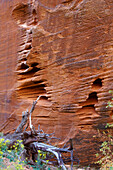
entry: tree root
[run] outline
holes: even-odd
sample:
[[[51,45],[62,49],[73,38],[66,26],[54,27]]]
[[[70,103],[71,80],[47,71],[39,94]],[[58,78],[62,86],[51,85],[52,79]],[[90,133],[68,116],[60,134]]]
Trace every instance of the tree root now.
[[[5,140],[9,139],[10,141],[9,149],[15,142],[16,144],[17,140],[21,140],[24,142],[22,142],[24,146],[24,151],[21,152],[21,155],[22,161],[26,159],[27,157],[31,162],[32,164],[36,164],[35,162],[37,158],[38,154],[38,150],[40,150],[44,152],[51,153],[48,157],[49,160],[48,163],[56,164],[64,170],[66,170],[62,156],[61,152],[62,153],[69,153],[71,154],[70,158],[71,164],[71,170],[73,169],[73,160],[74,162],[73,155],[73,148],[72,139],[69,140],[70,144],[69,148],[65,148],[65,146],[62,148],[55,147],[51,145],[46,144],[49,143],[50,139],[52,140],[53,138],[55,139],[59,139],[51,136],[54,134],[47,134],[42,131],[44,130],[40,130],[40,125],[36,131],[33,125],[32,126],[32,121],[31,116],[34,110],[38,100],[42,97],[40,95],[33,103],[30,112],[27,110],[24,112],[22,112],[22,118],[21,122],[13,134],[9,134],[0,138],[4,138]],[[30,131],[26,131],[26,130],[29,126],[30,127]],[[52,161],[53,157],[55,157],[56,161]],[[47,161],[43,159],[40,161],[45,162]],[[30,157],[31,154],[31,159]],[[25,126],[25,130],[24,128]],[[52,153],[52,157],[51,155]]]

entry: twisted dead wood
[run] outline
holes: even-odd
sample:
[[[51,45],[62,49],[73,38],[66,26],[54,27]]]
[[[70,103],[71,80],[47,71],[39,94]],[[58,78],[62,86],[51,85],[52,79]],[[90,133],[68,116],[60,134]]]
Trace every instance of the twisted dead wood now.
[[[62,148],[55,147],[51,145],[48,145],[50,138],[51,140],[54,138],[54,139],[58,139],[58,138],[52,137],[53,133],[51,134],[47,134],[42,130],[40,130],[40,125],[36,131],[34,127],[32,124],[31,116],[34,110],[38,100],[42,97],[40,96],[36,99],[37,100],[33,102],[30,112],[27,110],[24,112],[22,112],[22,118],[21,122],[13,134],[9,134],[3,137],[1,137],[5,139],[5,140],[9,139],[10,141],[10,146],[12,146],[18,139],[23,141],[24,147],[25,148],[23,152],[21,154],[24,159],[26,159],[26,157],[30,159],[30,156],[28,155],[32,155],[31,158],[32,156],[31,164],[35,164],[36,158],[37,160],[38,150],[40,150],[46,152],[52,153],[55,158],[56,156],[57,164],[63,169],[61,170],[66,170],[62,156],[61,152],[62,153],[69,153],[71,154],[70,158],[71,162],[71,170],[73,169],[73,160],[74,162],[73,155],[73,147],[72,140],[70,140],[70,144],[69,148],[65,148],[65,146]],[[26,131],[29,125],[30,128],[30,131]],[[51,163],[54,164],[54,161],[50,161],[47,163]],[[42,160],[42,162],[46,161],[47,160]],[[24,129],[25,125],[27,127]],[[51,158],[52,157],[48,158],[51,159]]]

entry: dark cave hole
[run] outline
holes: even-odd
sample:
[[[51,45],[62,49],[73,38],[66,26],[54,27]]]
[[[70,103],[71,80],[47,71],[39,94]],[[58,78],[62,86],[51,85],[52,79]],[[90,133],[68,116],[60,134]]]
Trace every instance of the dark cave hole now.
[[[32,83],[36,84],[40,84],[40,86],[43,85],[43,87],[47,87],[46,86],[43,82],[45,81],[43,80],[39,80],[41,81],[35,81]]]
[[[102,86],[102,79],[98,78],[99,79],[96,79],[93,83],[92,87],[95,88],[101,88]]]
[[[47,80],[44,79],[43,80],[35,81],[34,82],[35,84],[42,83]]]
[[[98,104],[98,99],[97,92],[94,92],[90,93],[86,101],[84,102],[82,102],[79,104],[83,106],[83,108],[86,107],[93,107],[94,109],[94,106],[97,102]]]
[[[46,96],[41,96],[41,99],[44,100],[48,100],[48,97]]]
[[[19,61],[27,61],[27,58],[23,58]]]
[[[39,64],[35,62],[31,64],[31,67],[34,67],[38,65]]]
[[[32,43],[32,40],[28,40],[27,43]],[[30,32],[29,33],[30,35]]]
[[[21,69],[26,69],[30,67],[27,65],[28,64],[23,63],[21,65]]]
[[[95,92],[91,92],[93,93],[90,93],[88,98],[84,104],[84,106],[88,106],[91,105],[89,106],[93,105],[92,106],[98,102],[98,100],[97,93]]]
[[[33,68],[30,72],[30,73],[34,73],[42,69],[35,67],[33,67]]]
[[[45,84],[41,84],[35,83],[35,86],[33,87],[38,87],[40,89],[44,89],[45,91],[44,87],[45,89]]]
[[[32,34],[32,30],[30,30],[29,34]],[[31,41],[32,43],[32,40]],[[29,42],[30,42],[30,41],[29,40]]]
[[[88,99],[86,100],[94,100],[94,98],[97,102],[98,100],[97,93],[96,92],[92,92],[91,94],[90,92]]]
[[[39,63],[35,62],[31,64],[32,65],[30,66],[34,68],[29,72],[34,73],[38,71],[41,70],[40,68],[36,67],[38,64]]]
[[[35,9],[33,9],[32,13],[33,15],[37,15],[37,13]]]
[[[32,47],[30,43],[29,45],[25,47],[25,50],[30,50]]]
[[[45,87],[45,85],[43,84],[35,84],[29,87],[24,87],[19,90],[25,90],[23,91],[27,90],[32,91],[33,90],[37,92],[38,91],[46,93],[44,92],[46,92]]]
[[[26,72],[19,73],[20,75],[24,75],[22,74],[26,75],[30,74],[28,75],[33,74],[41,70],[40,68],[34,67],[33,66],[32,70],[29,70]],[[26,68],[20,68],[22,69],[26,69],[30,67],[24,67]]]
[[[95,108],[94,105],[95,104],[90,104],[92,105],[88,105],[81,107],[84,108],[90,107],[91,108]]]

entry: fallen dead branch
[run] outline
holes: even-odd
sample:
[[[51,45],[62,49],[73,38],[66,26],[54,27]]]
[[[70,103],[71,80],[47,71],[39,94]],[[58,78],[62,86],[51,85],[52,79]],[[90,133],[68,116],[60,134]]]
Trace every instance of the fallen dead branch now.
[[[42,162],[46,162],[46,164],[48,159],[48,164],[58,165],[60,167],[64,170],[66,170],[65,163],[62,156],[63,153],[70,153],[71,170],[73,169],[73,160],[74,162],[73,155],[73,147],[72,140],[71,138],[69,142],[70,144],[69,148],[63,147],[64,148],[59,148],[51,145],[49,142],[53,139],[59,139],[54,137],[53,136],[53,132],[52,134],[48,134],[44,133],[44,131],[40,129],[40,125],[38,128],[38,130],[35,130],[34,126],[32,125],[32,121],[31,116],[39,99],[42,97],[40,95],[33,103],[30,111],[26,110],[25,112],[22,112],[22,118],[21,122],[13,134],[7,134],[6,136],[0,137],[5,139],[6,142],[7,138],[10,142],[9,148],[13,146],[18,140],[22,140],[22,142],[24,146],[24,152],[23,150],[21,154],[22,160],[25,160],[27,157],[27,160],[33,165],[35,165],[38,157],[38,152],[39,150],[47,153],[47,157],[46,158],[41,160]],[[30,127],[30,131],[26,131],[28,127]]]

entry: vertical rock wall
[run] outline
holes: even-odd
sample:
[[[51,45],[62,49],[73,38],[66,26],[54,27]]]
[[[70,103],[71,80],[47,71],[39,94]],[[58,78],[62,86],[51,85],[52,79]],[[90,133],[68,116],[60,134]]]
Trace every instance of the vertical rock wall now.
[[[6,121],[7,125],[4,129],[5,132],[13,129],[18,124],[21,117],[21,112],[27,108],[30,108],[32,101],[42,94],[43,96],[38,103],[32,117],[36,127],[40,124],[42,129],[46,132],[55,132],[56,136],[61,137],[62,143],[67,141],[72,138],[78,154],[77,156],[80,160],[82,164],[87,165],[93,163],[95,160],[95,153],[97,153],[97,141],[93,139],[93,135],[97,134],[97,128],[102,129],[107,122],[112,122],[111,118],[113,113],[112,108],[106,108],[107,102],[113,97],[108,92],[113,89],[113,10],[113,2],[110,0],[69,0],[53,0],[49,1],[43,0],[30,1],[26,0],[15,0],[11,1],[1,1],[0,6],[1,21],[2,25],[0,32],[1,38],[0,50],[1,62],[0,60],[1,67],[0,71],[1,79],[0,87],[1,115],[1,122]]]
[[[13,5],[13,2],[11,1],[3,1],[1,0],[0,3],[0,123],[2,123],[7,120],[7,119],[10,115],[16,108],[15,107],[15,85],[17,78],[16,74],[15,73],[15,68],[17,64],[17,60],[18,54],[17,56],[18,43],[17,39],[18,35],[18,29],[16,25],[17,24],[14,24],[11,18],[11,9]]]

